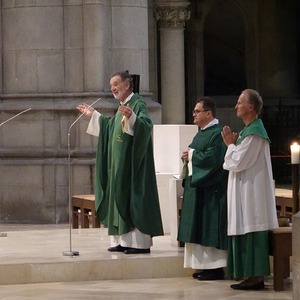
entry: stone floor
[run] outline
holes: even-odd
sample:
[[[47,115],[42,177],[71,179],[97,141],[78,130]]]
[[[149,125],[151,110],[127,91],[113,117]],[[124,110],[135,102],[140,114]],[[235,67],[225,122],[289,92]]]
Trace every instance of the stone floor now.
[[[163,299],[182,300],[207,299],[211,300],[240,299],[254,300],[273,299],[292,299],[292,283],[290,278],[285,280],[284,292],[273,292],[273,276],[266,278],[266,289],[262,291],[234,291],[229,287],[233,282],[229,280],[210,282],[202,282],[195,280],[191,277],[192,270],[183,269],[183,249],[171,245],[169,236],[158,237],[154,238],[154,245],[150,254],[136,255],[112,254],[107,251],[109,244],[106,229],[90,229],[72,230],[66,225],[59,226],[31,225],[0,225],[0,232],[7,233],[7,237],[0,237],[0,300],[40,299],[71,300],[82,299],[111,299],[115,300],[138,299]],[[80,255],[71,257],[63,255],[63,251],[78,250]]]
[[[160,299],[167,300],[222,300],[235,300],[268,300],[272,299],[283,300],[292,299],[291,285],[286,291],[278,292],[274,292],[269,281],[267,287],[264,291],[234,291],[229,288],[230,281],[204,282],[200,282],[188,277],[182,277],[180,278],[145,279],[127,280],[112,280],[92,281],[68,282],[50,283],[6,285],[0,286],[0,300],[19,300],[23,299],[30,300],[36,299],[75,300],[79,299],[92,300],[96,299],[111,300],[138,300],[142,299],[147,300],[156,300]]]

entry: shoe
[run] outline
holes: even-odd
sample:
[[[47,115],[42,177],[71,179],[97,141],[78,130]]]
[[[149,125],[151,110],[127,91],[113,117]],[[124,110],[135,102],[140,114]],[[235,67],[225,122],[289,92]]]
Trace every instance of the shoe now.
[[[125,250],[124,253],[127,254],[141,254],[150,253],[150,249],[145,249],[133,248],[129,248]]]
[[[199,275],[203,275],[209,271],[211,270],[205,269],[197,272],[194,272],[192,275],[194,279],[197,279]]]
[[[192,275],[193,278],[196,279],[197,279],[198,275],[199,275],[204,271],[197,271],[199,272],[194,272]]]
[[[120,245],[116,245],[118,246],[110,247],[107,249],[109,252],[123,252],[128,249],[129,249],[128,247],[124,247]]]
[[[224,278],[224,272],[223,268],[219,268],[215,269],[208,269],[201,272],[200,273],[197,277],[197,279],[201,281],[214,280],[223,280]]]
[[[264,281],[262,281],[252,284],[247,284],[243,282],[242,282],[238,284],[234,284],[230,286],[232,289],[239,290],[263,290],[265,288]]]

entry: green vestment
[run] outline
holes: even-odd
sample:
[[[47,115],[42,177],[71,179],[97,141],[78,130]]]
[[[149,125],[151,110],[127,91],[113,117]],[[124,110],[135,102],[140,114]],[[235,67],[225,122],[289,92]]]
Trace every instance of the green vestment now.
[[[255,120],[246,126],[240,131],[238,139],[236,143],[236,145],[239,145],[245,137],[250,136],[248,135],[253,135],[261,137],[265,139],[270,143],[270,140],[263,124],[261,119],[255,119]]]
[[[138,94],[134,94],[131,99],[127,103],[137,116],[136,121],[133,128],[134,132],[134,137],[122,131],[121,121],[123,116],[119,111],[111,119],[101,115],[99,120],[100,124],[100,129],[96,162],[95,195],[97,217],[103,224],[107,226],[109,235],[122,235],[131,231],[136,228],[143,233],[153,236],[163,235],[163,230],[160,210],[154,164],[152,142],[152,125],[145,102]]]
[[[219,125],[214,125],[204,130],[199,130],[189,147],[195,149],[192,158],[192,176],[188,176],[183,183],[184,188],[183,201],[180,217],[180,222],[178,234],[178,240],[183,242],[199,244],[203,246],[212,247],[223,250],[227,250],[227,177],[228,173],[223,168],[224,156],[226,151],[226,147],[221,136],[221,129]]]

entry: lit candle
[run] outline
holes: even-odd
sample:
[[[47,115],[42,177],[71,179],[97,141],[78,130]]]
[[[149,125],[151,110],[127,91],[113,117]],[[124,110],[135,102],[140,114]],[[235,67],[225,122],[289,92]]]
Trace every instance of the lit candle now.
[[[290,146],[291,152],[291,163],[294,164],[299,164],[300,160],[300,145],[296,144],[298,143],[294,143]]]

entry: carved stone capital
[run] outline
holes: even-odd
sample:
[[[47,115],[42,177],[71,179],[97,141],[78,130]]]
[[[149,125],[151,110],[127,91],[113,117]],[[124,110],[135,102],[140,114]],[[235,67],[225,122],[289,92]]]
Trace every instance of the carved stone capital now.
[[[157,6],[154,15],[159,24],[161,28],[165,27],[172,28],[184,28],[185,26],[185,22],[190,19],[191,11],[185,7],[189,4],[185,4],[184,6],[166,6],[160,5],[162,6]]]

